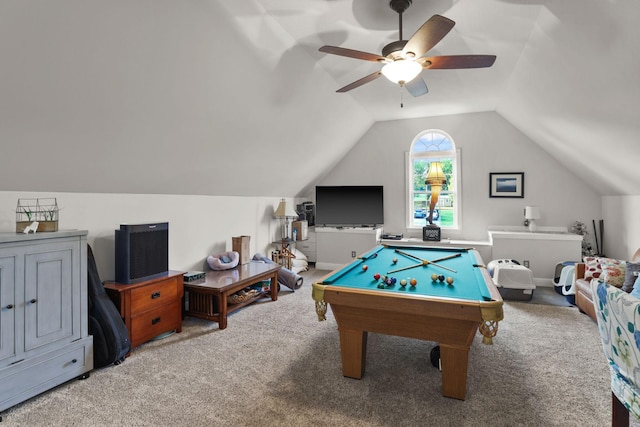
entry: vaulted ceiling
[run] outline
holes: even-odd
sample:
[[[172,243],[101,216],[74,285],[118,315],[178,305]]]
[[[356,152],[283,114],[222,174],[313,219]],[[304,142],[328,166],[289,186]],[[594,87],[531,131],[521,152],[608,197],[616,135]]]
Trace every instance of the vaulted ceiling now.
[[[0,189],[8,190],[293,196],[329,171],[374,122],[494,110],[602,194],[640,194],[640,25],[640,3],[630,0],[415,0],[403,16],[405,40],[435,13],[456,21],[453,29],[428,55],[493,54],[498,57],[493,67],[484,69],[422,71],[430,93],[416,98],[382,77],[345,94],[334,91],[377,70],[379,64],[321,53],[317,48],[326,44],[375,53],[398,38],[398,17],[386,0],[148,0],[72,1],[7,0],[0,3],[0,118]],[[36,174],[23,174],[22,154],[37,146],[29,166]]]

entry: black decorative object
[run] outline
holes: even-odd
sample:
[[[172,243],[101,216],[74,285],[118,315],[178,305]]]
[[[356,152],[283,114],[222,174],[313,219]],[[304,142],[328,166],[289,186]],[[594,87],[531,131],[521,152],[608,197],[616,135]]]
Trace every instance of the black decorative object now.
[[[430,224],[432,225],[423,226],[423,241],[440,241],[441,239],[441,228],[435,225]]]

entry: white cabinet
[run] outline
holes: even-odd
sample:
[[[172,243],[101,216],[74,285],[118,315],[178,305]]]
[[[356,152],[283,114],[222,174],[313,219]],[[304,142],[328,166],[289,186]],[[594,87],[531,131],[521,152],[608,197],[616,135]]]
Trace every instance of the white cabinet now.
[[[352,260],[352,259],[365,253],[377,246],[380,240],[382,228],[345,228],[323,227],[316,227],[316,269],[322,269],[333,270],[341,267]]]
[[[310,228],[307,231],[307,240],[302,240],[296,241],[296,248],[304,254],[307,258],[308,262],[313,262],[314,264],[317,260],[317,254],[316,245],[317,247],[316,233],[314,229]]]
[[[582,251],[582,236],[566,232],[566,227],[538,227],[538,231],[532,232],[502,227],[498,229],[489,229],[489,236],[492,247],[492,259],[514,259],[523,264],[527,264],[533,273],[535,285],[553,286],[552,280],[555,274],[555,268],[558,263],[566,261],[581,261]]]
[[[0,233],[0,411],[5,409],[69,380],[89,372],[93,367],[93,339],[88,333],[87,254],[86,231],[63,231],[57,232],[32,234]]]

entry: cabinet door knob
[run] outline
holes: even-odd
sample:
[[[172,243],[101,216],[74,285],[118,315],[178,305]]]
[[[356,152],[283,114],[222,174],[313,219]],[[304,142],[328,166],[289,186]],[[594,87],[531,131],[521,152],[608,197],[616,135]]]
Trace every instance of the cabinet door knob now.
[[[29,302],[32,304],[36,303],[37,301],[35,298],[33,300],[32,298]]]
[[[77,359],[73,358],[75,359],[72,359],[71,363],[73,364],[77,363]]]
[[[151,296],[152,299],[156,299],[160,297],[161,295],[162,294],[158,291],[159,292],[154,292]]]
[[[155,325],[158,324],[161,320],[161,318],[159,317],[152,319],[151,323],[153,324],[151,325]]]
[[[8,304],[6,307],[6,309],[13,309],[14,307],[14,305],[12,304]]]

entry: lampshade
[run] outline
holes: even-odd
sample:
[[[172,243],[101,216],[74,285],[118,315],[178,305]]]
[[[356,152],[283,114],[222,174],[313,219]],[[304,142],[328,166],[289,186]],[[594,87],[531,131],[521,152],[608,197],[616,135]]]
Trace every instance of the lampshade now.
[[[274,217],[277,218],[297,218],[298,214],[288,205],[285,199],[281,199],[281,200],[275,212],[274,213]]]
[[[382,67],[381,71],[384,76],[391,81],[398,84],[406,84],[418,76],[422,70],[422,66],[412,59],[401,59],[388,63]]]
[[[430,162],[430,165],[428,173],[425,179],[425,182],[430,185],[438,184],[443,185],[446,181],[446,177],[443,171],[441,162],[437,161],[435,162]]]
[[[540,219],[540,212],[538,207],[536,206],[526,206],[525,209],[525,218],[529,220],[533,220]]]

